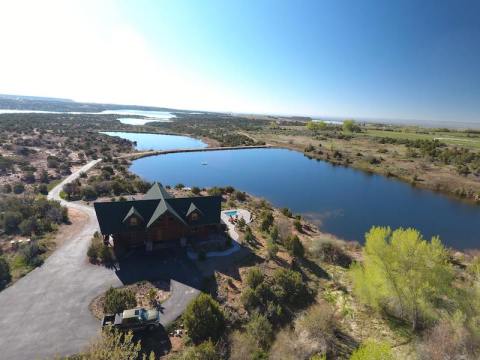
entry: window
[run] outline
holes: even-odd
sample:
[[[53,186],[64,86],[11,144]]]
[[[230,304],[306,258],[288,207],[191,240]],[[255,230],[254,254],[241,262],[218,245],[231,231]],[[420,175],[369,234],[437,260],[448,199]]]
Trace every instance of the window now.
[[[195,221],[198,220],[199,216],[198,213],[195,212],[190,215],[190,219],[191,221]]]
[[[135,217],[131,217],[129,221],[129,225],[131,226],[135,226],[138,225],[138,219]]]

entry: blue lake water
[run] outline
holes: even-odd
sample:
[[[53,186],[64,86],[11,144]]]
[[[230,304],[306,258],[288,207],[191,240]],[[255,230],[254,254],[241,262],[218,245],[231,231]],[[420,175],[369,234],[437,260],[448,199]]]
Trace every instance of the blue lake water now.
[[[369,175],[361,171],[332,165],[321,161],[311,160],[300,153],[283,149],[251,149],[188,153],[181,153],[142,158],[134,161],[130,167],[131,171],[150,181],[159,181],[166,185],[182,184],[203,187],[232,185],[236,188],[260,197],[264,197],[278,207],[287,207],[320,225],[322,230],[336,235],[345,239],[363,241],[365,232],[373,225],[397,227],[414,227],[419,229],[427,238],[438,234],[446,245],[459,249],[480,248],[480,206],[467,204],[430,191],[417,189],[405,183],[377,175]],[[186,145],[178,143],[176,147],[181,148]]]
[[[164,150],[181,149],[204,148],[208,145],[200,140],[184,136],[153,134],[141,133],[119,132],[101,132],[104,134],[112,136],[117,136],[137,143],[136,148],[139,150]]]

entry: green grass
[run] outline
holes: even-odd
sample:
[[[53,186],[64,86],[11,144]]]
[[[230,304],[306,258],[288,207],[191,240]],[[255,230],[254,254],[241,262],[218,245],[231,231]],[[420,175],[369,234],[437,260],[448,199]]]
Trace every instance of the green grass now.
[[[62,179],[56,179],[58,180],[54,180],[50,182],[47,186],[48,191],[50,191],[62,181]]]
[[[438,139],[446,144],[466,147],[474,149],[480,149],[480,137],[468,137],[466,133],[453,131],[449,132],[444,132],[430,131],[427,133],[420,133],[413,130],[407,130],[389,131],[373,129],[367,129],[362,134],[373,137],[385,137],[398,139],[419,140],[431,140]]]

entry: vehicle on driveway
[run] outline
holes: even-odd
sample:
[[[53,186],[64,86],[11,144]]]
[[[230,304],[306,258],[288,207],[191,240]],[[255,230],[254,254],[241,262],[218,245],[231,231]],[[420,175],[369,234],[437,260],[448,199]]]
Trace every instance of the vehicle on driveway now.
[[[160,326],[159,318],[160,320],[160,314],[158,310],[150,309],[149,310],[142,308],[136,308],[134,309],[124,310],[121,314],[105,315],[102,320],[102,327],[111,326],[119,329],[128,331],[129,330],[135,331],[142,330],[154,330]]]

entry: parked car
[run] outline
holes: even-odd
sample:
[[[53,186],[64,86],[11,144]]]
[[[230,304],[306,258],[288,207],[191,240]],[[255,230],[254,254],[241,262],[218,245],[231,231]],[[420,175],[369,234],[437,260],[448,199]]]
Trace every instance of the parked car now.
[[[151,309],[149,310],[142,308],[136,308],[134,309],[124,310],[121,314],[105,315],[102,320],[102,327],[109,326],[123,330],[130,330],[135,331],[148,329],[149,330],[153,330],[161,325],[160,324],[159,319],[160,315],[158,310]]]

